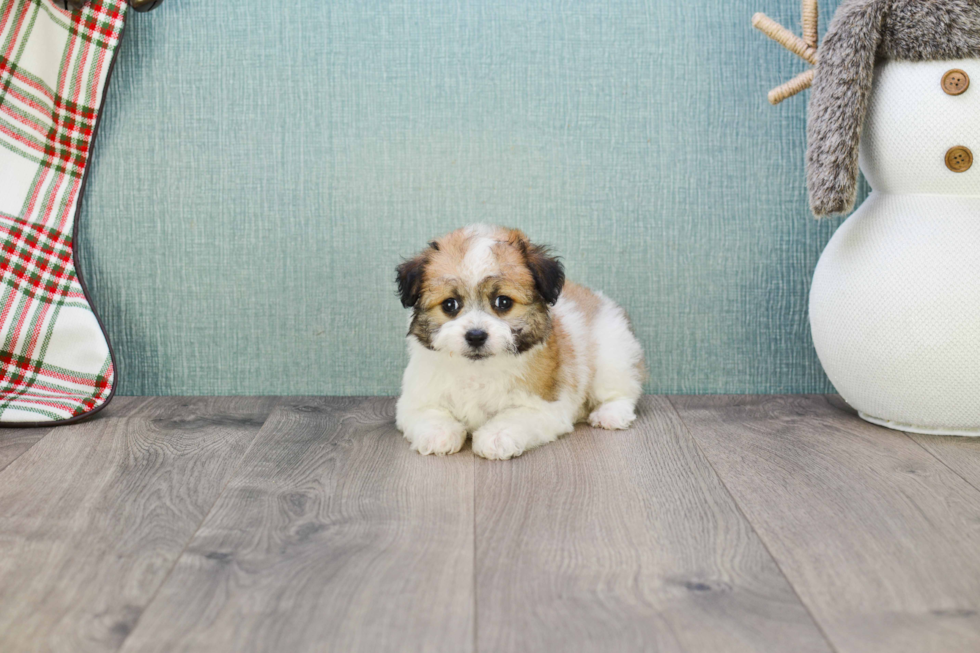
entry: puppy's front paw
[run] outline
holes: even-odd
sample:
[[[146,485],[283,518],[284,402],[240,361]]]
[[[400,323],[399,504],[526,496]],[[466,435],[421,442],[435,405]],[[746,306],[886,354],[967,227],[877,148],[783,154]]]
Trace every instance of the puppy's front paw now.
[[[635,420],[634,404],[628,400],[615,400],[601,405],[589,415],[589,422],[591,426],[611,430],[616,430],[625,429]]]
[[[444,455],[453,454],[459,451],[465,442],[467,433],[466,428],[461,424],[450,419],[443,420],[429,420],[416,423],[404,431],[404,436],[411,444],[410,448],[423,455]]]
[[[473,452],[482,457],[493,460],[505,460],[519,456],[524,452],[527,438],[521,432],[519,427],[512,424],[497,424],[489,423],[473,433]]]

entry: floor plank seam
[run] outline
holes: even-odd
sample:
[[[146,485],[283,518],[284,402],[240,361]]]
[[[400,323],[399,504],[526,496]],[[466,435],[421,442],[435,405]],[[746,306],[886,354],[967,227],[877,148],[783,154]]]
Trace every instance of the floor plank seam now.
[[[135,619],[129,631],[121,641],[116,650],[120,651],[124,649],[127,641],[137,629],[143,617],[153,604],[162,589],[166,584],[176,568],[179,562],[226,490],[228,486],[240,470],[247,455],[253,447],[260,433],[265,427],[278,405],[272,407],[263,421],[262,426],[257,429],[254,436],[234,467],[229,473],[228,477],[212,503],[204,513],[201,520],[190,534],[187,540],[173,561],[170,567],[139,614]]]
[[[52,428],[23,451],[5,464],[3,467],[0,467],[0,475],[15,462],[21,457],[27,453],[41,442],[51,435],[55,429]]]
[[[473,506],[472,514],[473,550],[472,566],[473,620],[473,653],[478,653],[479,618],[478,603],[477,534],[477,485],[476,478],[477,468],[475,455],[471,455],[472,475],[471,473],[472,484]]]
[[[805,602],[794,584],[785,572],[779,560],[773,553],[769,545],[765,540],[753,522],[748,516],[735,496],[731,491],[724,479],[717,471],[714,464],[703,449],[669,394],[664,396],[695,446],[704,458],[706,463],[718,479],[722,487],[733,502],[735,508],[758,539],[761,545],[767,553],[793,593],[799,603],[804,608],[830,649],[835,653],[841,653],[826,631],[822,623],[817,619],[809,605]]]
[[[976,491],[980,492],[980,488],[955,469],[951,467],[941,458],[931,451],[910,434],[906,432],[901,432],[914,443],[957,477],[960,478]]]
[[[931,457],[957,477],[960,478],[976,491],[980,492],[980,488],[960,472],[949,465],[944,459],[937,455],[918,440],[915,434],[904,431],[898,431],[901,433]],[[835,395],[822,395],[830,406],[838,408],[830,399]],[[886,428],[884,427],[876,426],[861,420],[861,423],[874,428]],[[928,438],[934,436],[924,436]]]

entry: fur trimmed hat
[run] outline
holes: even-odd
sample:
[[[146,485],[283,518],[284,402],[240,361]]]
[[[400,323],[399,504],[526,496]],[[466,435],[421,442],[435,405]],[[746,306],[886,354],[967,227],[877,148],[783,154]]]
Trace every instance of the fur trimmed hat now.
[[[875,64],[881,60],[919,61],[957,59],[980,56],[980,0],[845,0],[837,11],[819,48],[819,56],[809,102],[807,168],[807,180],[811,209],[816,216],[848,213],[855,204],[858,172],[858,143],[869,100]]]

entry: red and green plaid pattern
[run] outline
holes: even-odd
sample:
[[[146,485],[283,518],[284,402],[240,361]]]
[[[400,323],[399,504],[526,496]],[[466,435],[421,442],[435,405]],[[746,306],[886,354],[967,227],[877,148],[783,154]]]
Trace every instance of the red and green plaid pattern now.
[[[112,393],[114,371],[107,341],[84,293],[75,270],[72,243],[75,216],[109,68],[123,28],[125,0],[93,0],[80,11],[64,11],[48,0],[0,0],[0,424],[53,422],[76,418],[101,407]]]

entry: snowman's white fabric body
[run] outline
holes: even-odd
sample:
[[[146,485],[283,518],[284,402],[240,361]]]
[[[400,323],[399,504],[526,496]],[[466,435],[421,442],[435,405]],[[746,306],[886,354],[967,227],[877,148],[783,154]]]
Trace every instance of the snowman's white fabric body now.
[[[980,436],[980,58],[924,62],[888,61],[878,64],[861,137],[860,166],[874,191],[832,237],[815,270],[810,297],[810,319],[815,347],[826,373],[840,394],[868,421],[908,431]],[[965,172],[953,172],[946,166],[946,152],[954,146],[966,146],[979,157]],[[942,89],[943,75],[952,69],[963,69],[973,81],[973,87],[960,95],[950,95]]]

